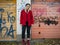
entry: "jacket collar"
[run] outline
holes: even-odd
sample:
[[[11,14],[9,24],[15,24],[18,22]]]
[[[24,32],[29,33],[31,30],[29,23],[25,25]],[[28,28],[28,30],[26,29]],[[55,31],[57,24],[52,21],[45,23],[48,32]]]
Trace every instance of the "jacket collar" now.
[[[26,13],[26,9],[24,9],[25,11]],[[29,8],[28,13],[30,10]]]

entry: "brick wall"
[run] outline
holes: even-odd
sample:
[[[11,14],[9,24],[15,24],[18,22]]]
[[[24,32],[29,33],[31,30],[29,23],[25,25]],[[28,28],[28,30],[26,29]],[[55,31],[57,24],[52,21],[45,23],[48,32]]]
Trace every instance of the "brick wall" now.
[[[32,37],[33,39],[46,38],[60,38],[60,10],[59,12],[60,8],[59,4],[55,4],[55,2],[52,6],[51,3],[42,3],[44,4],[40,3],[35,3],[33,4],[32,5],[32,9],[35,23],[34,24],[32,27]],[[54,20],[59,22],[58,23],[57,25],[53,24],[48,25],[48,24],[43,23],[45,22],[39,22],[40,19],[37,18],[42,18],[40,17],[45,18],[43,17],[48,18],[51,20],[53,19],[51,17],[55,18],[53,17],[57,16],[58,18]],[[40,26],[39,27],[39,25],[40,25]]]

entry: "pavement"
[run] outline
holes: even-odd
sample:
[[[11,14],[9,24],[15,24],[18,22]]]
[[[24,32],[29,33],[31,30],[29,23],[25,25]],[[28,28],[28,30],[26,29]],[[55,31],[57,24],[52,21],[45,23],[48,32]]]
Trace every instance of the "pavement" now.
[[[30,45],[60,45],[60,39],[35,39],[37,40],[32,40],[30,41]],[[21,41],[0,41],[0,45],[22,45]]]
[[[55,38],[48,39],[44,38],[46,39],[43,38],[41,39],[31,39],[30,41],[30,45],[60,45],[60,39],[57,38],[53,39]],[[12,41],[0,41],[0,45],[22,45],[21,40],[21,35],[19,36],[18,34],[17,39],[18,40]]]

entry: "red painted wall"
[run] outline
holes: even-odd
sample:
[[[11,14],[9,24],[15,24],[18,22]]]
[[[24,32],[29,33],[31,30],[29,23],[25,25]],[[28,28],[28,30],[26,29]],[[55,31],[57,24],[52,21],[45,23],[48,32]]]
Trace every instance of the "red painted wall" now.
[[[42,4],[42,3],[34,3],[34,4],[32,4],[33,17],[34,16],[36,23],[32,26],[32,39],[39,39],[39,38],[60,38],[60,5],[58,4],[57,5],[49,5],[46,3],[45,4]],[[39,23],[38,19],[39,20],[38,17],[39,17],[39,15],[42,15],[42,17],[45,17],[45,18],[50,18],[50,20],[52,20],[52,18],[49,17],[54,17],[57,16],[59,18],[55,19],[56,21],[58,21],[58,24],[56,25],[55,24],[50,24],[50,25],[44,24],[44,22],[41,23]],[[40,27],[39,27],[39,24],[40,24]],[[41,16],[40,16],[41,17]]]

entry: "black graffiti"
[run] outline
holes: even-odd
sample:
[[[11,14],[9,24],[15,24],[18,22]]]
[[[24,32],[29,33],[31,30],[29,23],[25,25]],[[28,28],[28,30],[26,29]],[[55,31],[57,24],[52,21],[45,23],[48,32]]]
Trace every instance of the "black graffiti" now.
[[[38,16],[34,16],[34,23],[35,23],[39,22],[39,26],[40,28],[40,23],[43,23],[48,25],[53,24],[57,25],[58,23],[57,19],[59,18],[57,16],[51,17],[46,17]]]
[[[52,20],[51,21],[49,18],[43,22],[48,25],[53,24],[57,25],[58,23],[58,21]]]

